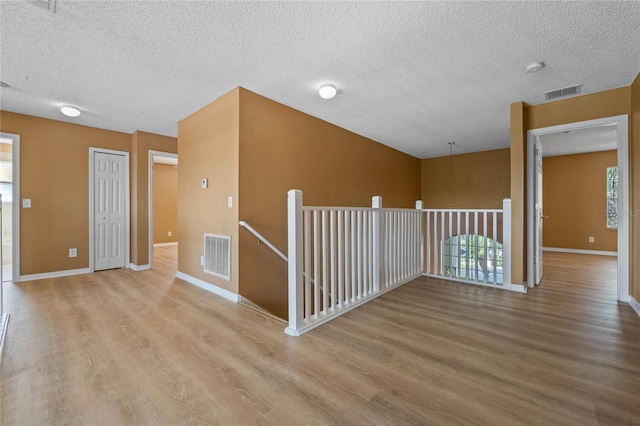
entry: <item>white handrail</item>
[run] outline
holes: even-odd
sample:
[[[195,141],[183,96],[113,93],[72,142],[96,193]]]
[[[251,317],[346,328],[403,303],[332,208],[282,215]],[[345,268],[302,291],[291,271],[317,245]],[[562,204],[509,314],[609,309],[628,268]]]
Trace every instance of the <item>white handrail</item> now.
[[[288,258],[262,235],[252,227],[245,221],[239,221],[239,225],[244,227],[256,236],[260,241],[264,243],[272,250],[278,255],[286,262],[288,262]]]

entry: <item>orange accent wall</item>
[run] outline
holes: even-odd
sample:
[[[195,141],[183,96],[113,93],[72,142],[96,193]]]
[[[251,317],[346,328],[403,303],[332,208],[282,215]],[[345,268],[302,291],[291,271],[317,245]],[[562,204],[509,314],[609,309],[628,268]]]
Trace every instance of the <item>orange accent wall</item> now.
[[[574,155],[569,155],[543,158],[543,212],[548,218],[544,220],[543,233],[543,246],[548,247],[617,252],[617,230],[606,229],[606,169],[617,165],[617,151],[606,151]],[[594,243],[588,243],[588,236],[594,236]]]
[[[510,197],[510,149],[505,149],[496,150],[427,159],[421,160],[421,197],[424,208],[468,208],[479,209],[502,208],[503,200]]]
[[[178,271],[238,294],[239,282],[238,200],[239,152],[239,95],[240,89],[236,88],[178,123],[178,145],[180,166],[178,170],[178,227],[180,238],[178,253]],[[200,263],[200,258],[203,254],[204,233],[209,233],[231,236],[232,255],[231,274],[231,282],[206,273]],[[203,189],[200,182],[204,178],[208,179],[209,187]],[[228,196],[233,196],[233,208],[228,207]]]
[[[20,249],[21,275],[26,275],[84,268],[89,268],[89,147],[95,147],[130,152],[131,135],[127,134],[9,112],[0,111],[0,129],[4,132],[20,135],[21,186],[20,197],[32,199],[32,208],[20,210]],[[78,249],[78,257],[68,258],[68,249],[74,247]]]
[[[383,197],[383,206],[412,208],[420,197],[420,160],[371,140],[241,88],[240,93],[240,219],[248,222],[283,252],[287,253],[287,192],[291,189],[302,189],[305,205],[352,206],[371,206],[371,197],[378,195]],[[240,235],[240,294],[280,317],[287,318],[287,265],[247,231],[242,229]]]
[[[525,201],[526,183],[524,179],[526,169],[525,164],[526,139],[524,136],[528,130],[556,125],[583,121],[626,114],[630,113],[631,97],[631,87],[623,87],[610,90],[543,104],[527,106],[520,102],[511,105],[511,165],[512,187],[511,193],[512,203],[512,253],[513,257],[512,268],[512,283],[519,284],[525,281],[526,274],[526,240]]]
[[[177,138],[165,136],[139,131],[135,131],[131,137],[131,197],[132,201],[131,208],[131,263],[139,266],[149,264],[149,204],[148,200],[149,194],[149,151],[153,150],[171,153],[177,153]]]
[[[177,166],[159,163],[153,164],[154,190],[154,209],[153,213],[154,237],[153,243],[166,243],[178,241],[177,188]],[[171,237],[167,234],[171,232]]]
[[[635,300],[640,302],[640,217],[638,214],[640,211],[640,72],[631,86],[630,113],[630,131],[631,135],[630,142],[631,174],[631,203],[632,211],[630,215],[630,229],[632,238],[630,258],[631,262],[631,281],[630,285],[631,293]]]

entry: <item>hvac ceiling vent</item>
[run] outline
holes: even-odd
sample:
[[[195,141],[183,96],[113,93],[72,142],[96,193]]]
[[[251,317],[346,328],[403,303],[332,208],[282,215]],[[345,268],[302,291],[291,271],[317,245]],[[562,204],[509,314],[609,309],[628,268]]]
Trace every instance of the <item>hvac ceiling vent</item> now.
[[[204,234],[204,272],[220,277],[229,281],[231,280],[230,272],[231,273],[230,265],[231,261],[231,238],[232,237],[212,234]]]
[[[573,95],[578,94],[580,91],[581,85],[574,85],[576,86],[571,86],[555,90],[550,91],[545,93],[545,100],[550,100],[561,97]]]
[[[46,10],[54,14],[55,14],[56,10],[56,8],[57,0],[26,0],[27,3],[39,8]]]

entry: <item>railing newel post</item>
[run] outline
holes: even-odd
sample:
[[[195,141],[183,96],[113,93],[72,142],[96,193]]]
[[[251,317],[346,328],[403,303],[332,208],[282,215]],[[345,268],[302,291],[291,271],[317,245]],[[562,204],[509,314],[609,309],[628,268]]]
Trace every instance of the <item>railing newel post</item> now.
[[[382,207],[382,196],[372,196],[373,220],[373,256],[373,268],[373,290],[374,294],[380,292],[380,287],[381,277],[384,277],[384,259],[382,258],[384,254],[384,235],[383,228],[384,216],[380,210]]]
[[[503,287],[507,289],[511,288],[511,199],[507,198],[503,200]]]
[[[303,195],[302,191],[293,189],[288,192],[288,297],[289,325],[286,330],[287,334],[299,335],[299,331],[303,324],[304,305],[303,296],[303,222],[302,217]]]

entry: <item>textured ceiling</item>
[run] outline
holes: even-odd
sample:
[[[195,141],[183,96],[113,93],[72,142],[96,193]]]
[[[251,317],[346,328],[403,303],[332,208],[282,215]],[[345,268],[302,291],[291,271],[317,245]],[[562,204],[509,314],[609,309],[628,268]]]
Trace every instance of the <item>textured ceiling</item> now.
[[[503,148],[509,145],[509,103],[521,100],[533,104],[544,103],[544,92],[579,83],[584,94],[630,85],[640,70],[640,2],[314,2],[74,1],[58,0],[55,15],[22,1],[0,1],[0,80],[11,86],[1,90],[1,109],[131,133],[136,129],[175,137],[177,133],[177,122],[239,85],[309,114],[421,158],[448,155],[448,142],[455,141],[456,153]],[[321,82],[333,82],[340,90],[333,100],[323,100],[316,93]],[[76,105],[84,112],[77,120],[63,117],[57,107],[66,103]],[[523,69],[529,62],[542,60],[548,66],[538,73],[526,74]]]
[[[567,132],[561,132],[539,136],[542,146],[543,157],[547,157],[592,152],[615,150],[617,149],[617,127],[612,125],[594,127]]]

